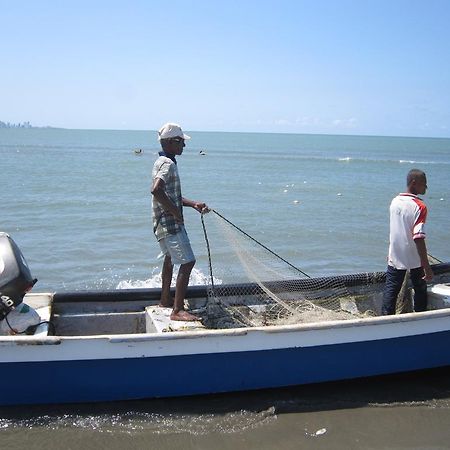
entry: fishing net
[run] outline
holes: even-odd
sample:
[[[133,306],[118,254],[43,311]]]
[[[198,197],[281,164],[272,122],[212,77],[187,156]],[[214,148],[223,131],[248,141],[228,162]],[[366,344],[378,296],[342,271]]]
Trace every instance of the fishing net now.
[[[364,295],[349,291],[349,277],[334,277],[312,278],[262,244],[218,213],[213,210],[210,214],[202,216],[202,220],[209,254],[210,275],[206,313],[202,315],[203,323],[209,328],[226,328],[244,326],[255,326],[282,325],[335,320],[342,320],[375,315],[375,306],[368,293],[371,285],[375,286],[381,280],[375,280],[366,275],[367,279]]]

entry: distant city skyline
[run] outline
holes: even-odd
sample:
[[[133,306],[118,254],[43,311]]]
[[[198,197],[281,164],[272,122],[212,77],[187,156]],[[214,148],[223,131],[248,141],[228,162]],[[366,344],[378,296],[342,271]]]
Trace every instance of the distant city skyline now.
[[[0,128],[34,128],[32,124],[28,121],[16,123],[4,122],[0,120]]]
[[[3,43],[0,77],[0,119],[4,122],[77,129],[154,130],[167,121],[173,121],[192,131],[220,131],[442,137],[450,137],[450,2],[443,0],[403,0],[370,2],[319,0],[314,2],[303,0],[231,0],[227,2],[174,0],[170,4],[162,0],[121,2],[112,0],[54,2],[50,0],[12,2],[0,0],[0,39]]]

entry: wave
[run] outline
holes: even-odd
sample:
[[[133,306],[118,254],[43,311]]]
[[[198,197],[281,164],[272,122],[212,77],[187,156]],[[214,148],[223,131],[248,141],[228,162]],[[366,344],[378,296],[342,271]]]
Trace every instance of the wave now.
[[[276,157],[277,159],[315,161],[333,161],[357,163],[357,162],[370,163],[391,163],[410,164],[433,165],[450,165],[450,160],[445,160],[441,161],[435,160],[422,160],[396,159],[387,157],[367,156],[358,155],[354,156],[339,156],[335,154],[340,150],[335,150],[325,154],[321,152],[318,154],[314,154],[307,150],[301,153],[291,152],[279,154],[273,151],[267,152],[245,150],[246,155],[252,155],[259,160],[272,159]],[[78,144],[50,143],[51,144],[34,143],[30,144],[18,143],[4,143],[0,145],[0,151],[4,151],[13,150],[17,151],[36,150],[56,150],[64,152],[83,152],[88,151],[93,152],[97,151],[128,152],[137,145],[131,144],[128,148],[125,144],[107,145],[95,142],[95,143]],[[218,150],[211,153],[213,157],[226,157],[241,156],[242,150],[227,149],[227,150]],[[147,148],[139,144],[138,147],[143,149],[148,155],[156,155],[159,149],[155,148]],[[194,157],[198,153],[189,152],[183,157]]]
[[[149,279],[145,280],[121,280],[117,285],[116,289],[127,289],[150,288],[161,288],[162,281],[160,269],[154,269],[152,275]],[[205,275],[201,270],[194,268],[191,273],[189,281],[189,286],[196,286],[205,285],[209,284],[209,275]],[[176,282],[177,273],[178,273],[176,266],[174,269],[171,286],[175,286]],[[218,278],[213,277],[215,284],[222,284],[222,280]],[[154,272],[159,271],[156,273]]]
[[[408,160],[399,160],[398,162],[401,164],[411,164],[430,165],[450,165],[450,161],[426,161]]]
[[[427,161],[425,160],[421,161],[417,160],[406,160],[402,159],[396,160],[397,159],[371,158],[372,157],[367,158],[343,157],[339,157],[336,161],[345,162],[352,162],[375,163],[392,163],[409,164],[432,165],[450,165],[450,161],[441,161],[431,160]],[[313,158],[316,159],[331,159],[329,158]]]
[[[351,150],[347,151],[354,154],[348,154],[346,149],[336,149],[325,152],[321,151],[316,152],[306,149],[301,151],[278,152],[274,151],[269,152],[245,150],[246,155],[257,160],[269,160],[273,159],[290,161],[294,160],[303,161],[332,161],[356,163],[389,163],[393,164],[404,163],[410,163],[440,165],[450,165],[450,161],[447,155],[435,154],[437,159],[433,159],[434,155],[426,155],[431,159],[427,160],[411,160],[401,158],[403,152],[392,152],[392,154],[384,152],[358,150],[353,152]],[[240,157],[243,151],[237,150],[219,150],[209,153],[215,158],[225,157],[230,158],[235,156]]]
[[[32,417],[18,418],[0,418],[0,430],[40,429],[45,431],[68,430],[73,432],[86,430],[109,434],[116,437],[122,433],[127,435],[136,436],[187,434],[196,436],[207,435],[214,433],[225,434],[240,434],[244,431],[267,426],[277,419],[276,410],[274,406],[258,411],[247,409],[225,412],[213,409],[209,412],[210,404],[209,400],[202,400],[206,412],[178,412],[177,408],[184,405],[191,405],[193,401],[174,399],[167,399],[163,401],[156,400],[151,403],[147,402],[126,402],[117,407],[113,404],[106,411],[104,404],[90,405],[90,412],[81,407],[76,410],[69,409],[64,415],[53,411],[47,411],[46,407],[34,408]],[[143,405],[151,405],[152,412],[142,410]],[[186,438],[181,437],[179,442],[183,444]],[[124,410],[125,405],[129,410]]]

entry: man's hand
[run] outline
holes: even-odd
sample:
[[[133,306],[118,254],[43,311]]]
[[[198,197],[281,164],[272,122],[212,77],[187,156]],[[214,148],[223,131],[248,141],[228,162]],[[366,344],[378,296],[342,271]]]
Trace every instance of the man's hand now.
[[[432,270],[429,264],[428,264],[423,267],[425,275],[422,277],[425,281],[430,281],[432,280],[434,275]]]
[[[426,281],[431,281],[433,278],[433,272],[430,266],[428,259],[428,255],[425,242],[425,239],[421,238],[418,238],[413,241],[416,245],[417,249],[424,272],[424,276],[422,278]]]
[[[193,208],[197,210],[198,212],[203,213],[208,213],[210,210],[206,204],[202,202],[196,202],[193,204]]]

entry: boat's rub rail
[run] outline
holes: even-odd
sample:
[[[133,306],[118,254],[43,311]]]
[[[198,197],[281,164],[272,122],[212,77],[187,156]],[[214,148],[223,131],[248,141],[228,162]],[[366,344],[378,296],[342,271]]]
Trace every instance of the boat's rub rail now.
[[[133,335],[126,335],[108,336],[109,342],[113,343],[132,342],[155,341],[179,339],[190,339],[194,338],[198,339],[202,338],[227,336],[228,337],[234,337],[246,335],[254,329],[229,329],[227,330],[212,330],[190,331],[182,331],[156,334],[152,333],[151,334]]]
[[[43,345],[57,345],[62,344],[63,338],[56,336],[47,336],[43,337],[29,336],[7,336],[0,338],[0,346],[9,346],[16,345],[14,346]]]

